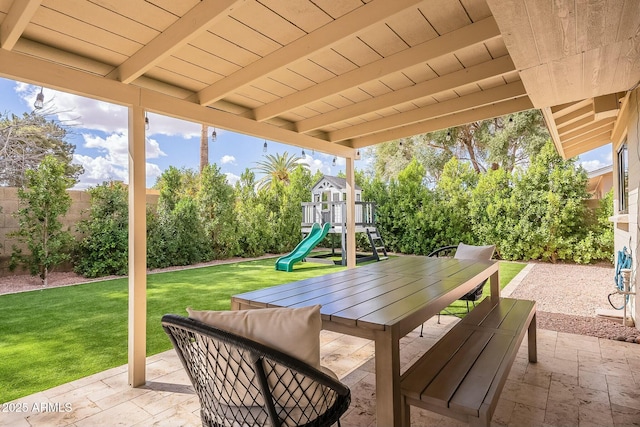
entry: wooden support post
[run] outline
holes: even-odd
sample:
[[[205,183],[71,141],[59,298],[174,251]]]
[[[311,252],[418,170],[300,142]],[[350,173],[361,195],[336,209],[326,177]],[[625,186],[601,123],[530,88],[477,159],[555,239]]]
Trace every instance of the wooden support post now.
[[[139,106],[133,106],[129,108],[128,139],[129,163],[129,238],[129,283],[128,290],[129,294],[128,347],[128,379],[130,387],[138,387],[146,384],[146,237],[146,180],[145,139],[145,113],[143,108]]]
[[[347,259],[347,268],[356,268],[356,260],[355,215],[355,183],[354,156],[346,158],[346,176],[347,194],[346,207],[347,205],[346,220],[347,233],[346,237]]]

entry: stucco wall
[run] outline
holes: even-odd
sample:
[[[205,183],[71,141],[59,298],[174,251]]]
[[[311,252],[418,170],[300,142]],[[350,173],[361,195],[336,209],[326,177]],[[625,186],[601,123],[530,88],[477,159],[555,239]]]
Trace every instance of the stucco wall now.
[[[2,210],[0,213],[0,245],[0,276],[9,274],[8,267],[8,261],[11,254],[13,245],[20,247],[25,250],[25,246],[20,246],[16,240],[8,237],[8,234],[18,230],[18,220],[12,215],[18,210],[19,204],[19,200],[17,194],[17,188],[5,187],[0,187],[0,206]],[[71,206],[66,216],[62,218],[64,228],[69,230],[77,236],[76,225],[79,221],[87,216],[91,201],[90,195],[87,191],[73,190],[67,190],[72,200]],[[147,194],[147,204],[157,204],[158,198],[158,194]]]
[[[638,108],[640,105],[640,89],[636,89],[631,95],[629,102],[629,116],[627,132],[627,144],[629,148],[629,228],[632,247],[634,250],[635,289],[638,290],[638,277],[640,261],[638,239],[638,228],[639,218],[638,201],[640,182],[640,155],[639,151],[640,137],[638,133],[638,129],[640,125],[640,118],[638,112]],[[637,326],[640,330],[640,304],[637,303],[637,298],[632,298],[632,312],[634,312]]]
[[[640,261],[640,248],[638,244],[638,225],[639,221],[638,200],[640,184],[640,161],[638,128],[640,127],[640,119],[638,113],[638,105],[640,105],[640,89],[636,89],[630,96],[628,106],[628,114],[626,122],[626,141],[628,148],[629,175],[628,180],[629,191],[628,204],[628,215],[619,215],[618,210],[619,205],[617,175],[618,168],[617,153],[622,141],[614,141],[613,147],[614,173],[614,241],[616,253],[624,247],[631,248],[633,256],[633,281],[635,289],[639,288],[640,281],[638,277]],[[640,330],[640,304],[636,303],[637,298],[631,298],[630,312],[634,314],[636,325]]]

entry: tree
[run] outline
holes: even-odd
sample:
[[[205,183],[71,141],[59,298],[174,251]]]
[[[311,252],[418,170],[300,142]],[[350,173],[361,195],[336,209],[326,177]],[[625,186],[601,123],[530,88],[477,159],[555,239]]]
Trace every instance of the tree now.
[[[14,115],[0,115],[0,186],[22,187],[26,181],[26,170],[36,169],[45,156],[50,155],[58,159],[64,166],[64,175],[76,182],[83,169],[81,165],[72,164],[75,147],[64,141],[68,131],[59,124],[53,121],[48,121],[41,115],[34,113],[26,113],[21,117]]]
[[[531,158],[540,152],[550,137],[542,115],[539,110],[529,110],[485,121],[478,137],[488,149],[488,160],[492,165],[492,169],[499,167],[511,172],[518,166],[528,165]]]
[[[381,144],[367,152],[374,157],[372,164],[374,176],[386,180],[397,177],[398,173],[414,158],[424,166],[426,173],[425,178],[432,183],[437,182],[442,175],[445,165],[454,157],[463,162],[469,163],[477,173],[483,173],[490,169],[502,168],[511,172],[516,166],[528,164],[530,158],[541,150],[549,137],[542,115],[537,109],[522,112],[483,121],[469,123],[455,127]]]
[[[10,266],[13,270],[19,262],[26,265],[32,275],[39,274],[44,287],[48,285],[48,274],[54,266],[70,259],[70,254],[68,250],[72,240],[71,232],[62,230],[63,225],[59,218],[65,215],[71,204],[71,198],[66,191],[74,182],[72,178],[68,177],[64,162],[51,155],[47,155],[36,169],[30,169],[25,172],[26,188],[19,188],[18,193],[20,208],[14,215],[19,220],[19,230],[11,235],[27,246],[30,253],[26,255],[14,245]]]
[[[234,188],[228,184],[226,177],[215,164],[205,166],[200,175],[199,189],[196,196],[200,217],[211,249],[215,258],[227,258],[235,255],[238,251],[237,228],[237,220],[234,210]]]
[[[301,162],[302,158],[294,155],[290,155],[285,151],[281,156],[278,152],[274,155],[269,154],[265,156],[265,160],[256,163],[258,165],[255,170],[265,175],[257,181],[258,188],[270,187],[275,182],[284,183],[282,184],[288,185],[290,181],[290,176],[295,169],[300,165],[309,170],[309,165],[303,162]]]

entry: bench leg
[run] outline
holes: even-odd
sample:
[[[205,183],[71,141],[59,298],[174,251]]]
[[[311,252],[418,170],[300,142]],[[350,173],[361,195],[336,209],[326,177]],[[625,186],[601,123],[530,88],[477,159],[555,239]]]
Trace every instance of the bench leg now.
[[[404,427],[410,427],[411,423],[410,410],[410,406],[407,402],[404,396],[403,395],[401,401],[402,407],[401,420],[402,418],[401,425]]]
[[[528,330],[528,351],[529,361],[533,363],[537,362],[537,349],[536,326],[536,314],[534,313],[530,324]]]

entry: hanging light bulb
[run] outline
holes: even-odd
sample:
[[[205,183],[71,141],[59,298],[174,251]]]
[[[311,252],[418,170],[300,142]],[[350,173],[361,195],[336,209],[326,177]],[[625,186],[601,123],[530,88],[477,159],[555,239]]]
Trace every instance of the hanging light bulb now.
[[[263,146],[263,152],[266,153],[267,151],[267,143],[265,139]]]
[[[37,94],[36,100],[34,103],[34,108],[38,110],[42,109],[44,105],[44,99],[43,88],[41,85],[41,90],[39,94]]]
[[[302,157],[305,157],[306,159],[306,154],[304,149],[302,149],[302,154],[301,152]]]
[[[398,144],[399,144],[399,147],[402,147],[403,146],[403,142],[401,139]]]
[[[447,133],[446,140],[449,141],[451,140],[451,133],[449,130]]]
[[[145,130],[149,130],[150,126],[149,123],[149,119],[146,112],[145,113]]]
[[[332,163],[332,166],[336,166],[337,158],[334,156]]]
[[[212,130],[211,138],[212,142],[216,142],[217,138],[217,133],[215,127],[214,128],[213,132]]]

